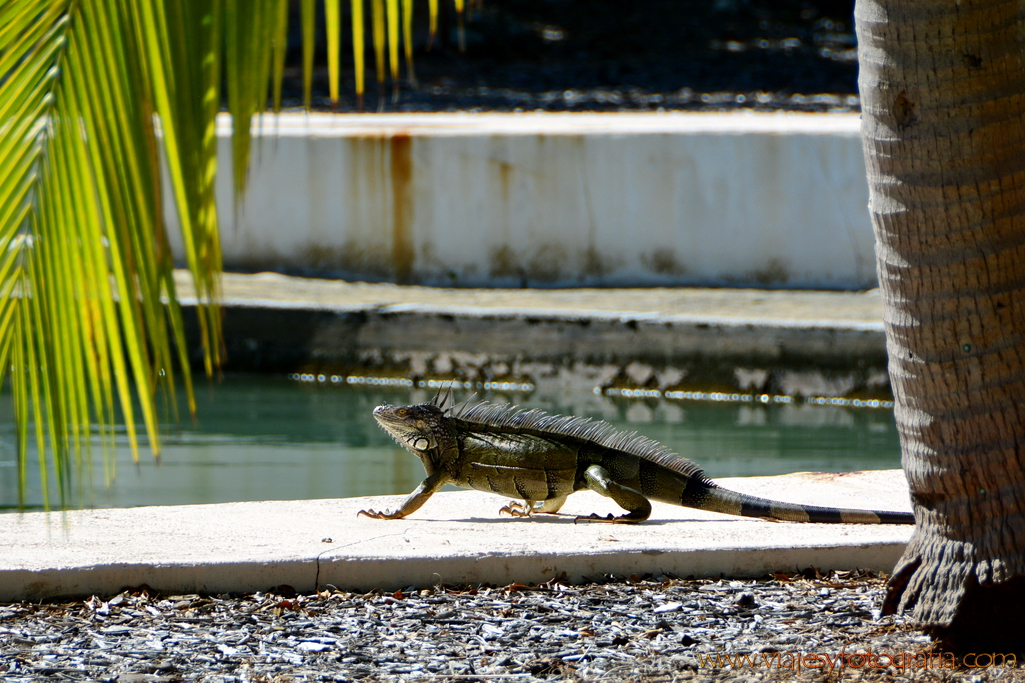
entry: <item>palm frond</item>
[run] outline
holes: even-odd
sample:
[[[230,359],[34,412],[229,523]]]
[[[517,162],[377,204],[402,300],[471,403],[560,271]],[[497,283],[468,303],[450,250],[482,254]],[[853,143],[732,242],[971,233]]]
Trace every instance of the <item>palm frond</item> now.
[[[252,116],[266,108],[269,90],[279,108],[286,47],[288,0],[8,0],[0,6],[0,385],[10,376],[17,422],[20,500],[24,503],[30,439],[38,450],[44,503],[49,506],[53,491],[66,504],[74,472],[91,461],[91,445],[100,437],[107,480],[114,476],[114,423],[123,420],[133,457],[138,458],[137,422],[142,424],[154,454],[159,454],[157,395],[164,391],[173,407],[177,366],[194,411],[183,318],[174,283],[173,262],[163,218],[164,201],[174,201],[181,228],[184,253],[200,304],[197,311],[208,375],[223,359],[218,305],[221,252],[214,187],[217,164],[216,118],[221,102],[221,78],[226,76],[228,108],[235,122],[232,159],[237,197],[244,189],[249,159]],[[397,77],[399,46],[403,38],[410,63],[412,0],[403,0],[401,36],[399,0],[370,0],[378,78],[384,79],[384,53],[388,46],[393,79]],[[310,100],[315,26],[313,0],[302,0],[306,102]],[[340,0],[326,0],[333,100],[337,98]],[[351,0],[357,94],[363,90],[363,3]],[[162,197],[164,171],[174,196]],[[437,3],[431,0],[431,26],[436,24]]]
[[[327,52],[327,61],[329,80],[329,97],[332,104],[337,104],[339,97],[340,73],[341,31],[341,15],[340,0],[324,0]]]
[[[160,389],[174,393],[174,364],[187,367],[182,321],[173,286],[173,264],[163,224],[158,133],[154,121],[159,113],[169,169],[197,288],[208,302],[215,299],[220,260],[212,177],[216,141],[212,124],[219,99],[216,92],[206,103],[200,95],[215,80],[216,65],[203,80],[203,60],[192,56],[173,63],[186,43],[193,49],[217,7],[216,1],[189,16],[198,3],[163,3],[156,0],[129,4],[108,0],[88,3],[20,0],[6,6],[0,27],[0,143],[5,175],[0,187],[0,367],[10,368],[18,422],[20,469],[27,469],[29,425],[33,423],[45,504],[55,489],[65,501],[71,481],[71,464],[80,464],[95,434],[112,444],[112,422],[123,419],[134,458],[138,456],[137,418],[144,426],[154,453],[159,453],[155,395]],[[214,367],[220,343],[217,311],[207,308],[200,317],[206,320],[208,367]],[[105,471],[113,477],[113,460]]]

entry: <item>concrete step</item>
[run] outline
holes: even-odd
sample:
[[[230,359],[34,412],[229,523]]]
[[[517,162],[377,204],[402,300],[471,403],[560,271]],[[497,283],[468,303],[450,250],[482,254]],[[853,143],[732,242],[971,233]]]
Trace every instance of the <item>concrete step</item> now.
[[[809,397],[863,396],[889,398],[881,299],[877,289],[866,292],[689,288],[553,289],[489,289],[441,288],[292,277],[270,273],[248,275],[229,273],[224,276],[225,332],[229,370],[396,377],[416,380],[431,377],[476,382],[485,380],[527,382],[548,391],[589,391],[598,386],[780,394]],[[184,302],[193,303],[188,274],[179,270],[177,278]]]
[[[570,581],[666,572],[681,576],[758,577],[770,572],[790,572],[812,566],[821,570],[859,568],[890,572],[910,537],[911,526],[795,524],[741,518],[655,503],[651,521],[638,525],[576,524],[568,517],[541,516],[530,519],[513,519],[496,514],[507,499],[476,492],[437,493],[418,512],[403,520],[377,520],[355,516],[360,509],[395,508],[402,496],[324,500],[244,503],[0,515],[0,601],[41,600],[64,596],[111,596],[125,587],[145,585],[168,594],[262,591],[284,583],[304,592],[331,585],[344,589],[425,587],[437,584],[540,582],[564,575]],[[902,472],[893,470],[835,474],[807,474],[719,480],[724,487],[773,499],[820,505],[909,511],[908,488]],[[570,515],[617,512],[615,504],[589,491],[572,495],[563,510]]]

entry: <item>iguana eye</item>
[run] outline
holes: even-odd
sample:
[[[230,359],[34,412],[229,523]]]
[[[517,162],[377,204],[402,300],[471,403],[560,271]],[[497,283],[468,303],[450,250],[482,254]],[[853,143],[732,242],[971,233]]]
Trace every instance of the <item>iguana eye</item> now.
[[[409,411],[405,408],[400,408],[396,410],[396,415],[399,417],[406,417]]]
[[[417,450],[426,450],[429,448],[430,444],[429,440],[423,437],[417,437],[413,442],[413,448]]]

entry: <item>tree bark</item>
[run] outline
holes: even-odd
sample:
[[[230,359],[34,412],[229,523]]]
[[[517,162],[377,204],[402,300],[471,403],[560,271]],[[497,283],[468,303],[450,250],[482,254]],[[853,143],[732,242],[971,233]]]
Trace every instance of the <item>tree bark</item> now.
[[[1006,626],[1025,616],[1025,3],[1020,0],[858,0],[856,7],[864,144],[896,416],[917,524],[911,540],[890,581],[883,613],[910,610],[914,621],[951,649],[1020,652],[1025,646],[1020,634]],[[1015,616],[1006,623],[994,616],[992,609]]]

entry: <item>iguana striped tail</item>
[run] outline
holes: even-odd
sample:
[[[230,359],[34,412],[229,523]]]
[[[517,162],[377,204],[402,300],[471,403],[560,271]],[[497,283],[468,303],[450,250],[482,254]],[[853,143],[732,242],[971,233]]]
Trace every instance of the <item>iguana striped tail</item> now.
[[[794,522],[869,524],[915,524],[914,514],[906,512],[878,511],[815,506],[787,503],[744,494],[720,487],[711,481],[691,478],[680,496],[679,504],[688,507],[746,517],[766,518]]]

